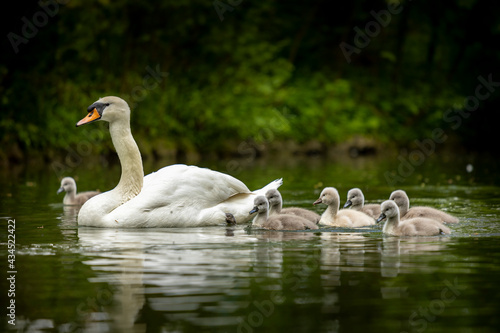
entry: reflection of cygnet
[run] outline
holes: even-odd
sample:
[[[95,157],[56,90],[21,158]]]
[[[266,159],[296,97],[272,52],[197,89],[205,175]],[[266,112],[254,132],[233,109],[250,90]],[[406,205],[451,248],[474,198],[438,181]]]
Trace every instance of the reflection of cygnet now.
[[[376,204],[372,204],[364,205],[364,196],[362,191],[358,188],[354,188],[349,190],[347,196],[347,200],[343,208],[351,207],[350,209],[357,210],[355,211],[360,211],[370,216],[375,219],[378,218],[381,212],[380,209],[380,205]]]
[[[405,220],[417,217],[421,217],[433,219],[445,223],[457,223],[459,222],[458,218],[434,208],[428,207],[415,207],[409,208],[409,199],[405,191],[401,190],[398,190],[391,193],[390,200],[394,200],[399,208],[401,220]]]
[[[299,216],[282,214],[276,214],[272,216],[268,216],[269,204],[267,200],[264,196],[259,196],[255,198],[254,203],[255,207],[248,214],[258,213],[253,222],[252,226],[260,227],[271,230],[295,230],[318,229],[318,226],[312,222]]]
[[[399,211],[397,204],[391,200],[381,203],[381,214],[377,221],[379,222],[386,218],[388,219],[383,228],[383,233],[385,234],[397,236],[429,236],[445,234],[449,234],[451,233],[450,229],[439,222],[435,220],[426,218],[415,218],[406,220],[400,222]]]
[[[77,188],[75,180],[71,177],[66,177],[61,180],[61,185],[56,194],[62,193],[61,192],[65,191],[66,193],[63,200],[63,205],[83,205],[87,200],[96,195],[100,193],[99,191],[92,191],[84,192],[77,194]]]
[[[270,208],[269,211],[269,215],[272,216],[276,214],[285,214],[299,216],[304,218],[314,223],[318,223],[320,219],[320,215],[316,213],[306,209],[297,207],[292,207],[282,208],[283,202],[282,197],[280,193],[277,189],[271,189],[266,192],[266,197],[269,203]]]
[[[339,210],[340,202],[340,198],[337,190],[332,187],[326,187],[321,193],[319,198],[313,203],[315,205],[321,203],[326,204],[328,207],[322,215],[319,223],[326,225],[340,227],[350,227],[348,228],[366,226],[375,224],[375,220],[364,213],[350,209],[343,209]]]

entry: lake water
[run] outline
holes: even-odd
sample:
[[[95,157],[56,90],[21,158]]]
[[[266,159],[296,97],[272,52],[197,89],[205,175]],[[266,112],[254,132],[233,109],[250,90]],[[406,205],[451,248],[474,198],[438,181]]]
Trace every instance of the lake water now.
[[[1,204],[0,254],[2,315],[1,327],[10,332],[379,332],[498,332],[500,328],[500,185],[497,162],[493,158],[435,156],[416,168],[399,184],[388,184],[385,171],[398,169],[398,159],[365,158],[336,160],[317,158],[284,161],[244,160],[198,163],[236,176],[254,190],[277,178],[285,178],[281,191],[286,205],[302,206],[321,213],[325,207],[311,205],[324,186],[337,186],[344,204],[348,188],[361,187],[368,203],[378,203],[387,199],[393,190],[402,188],[410,195],[411,205],[427,205],[442,209],[460,218],[460,225],[451,225],[452,235],[433,237],[390,237],[382,235],[380,226],[352,229],[325,228],[312,232],[275,232],[249,229],[245,225],[190,228],[117,230],[77,227],[75,209],[62,206],[62,195],[55,195],[59,185],[58,174],[49,166],[32,166],[12,168],[0,172]],[[120,173],[118,165],[91,163],[76,167],[71,175],[78,175],[79,190],[108,190],[117,183]],[[16,253],[13,270],[8,261],[8,219],[15,220]],[[8,323],[9,303],[15,298],[15,326]],[[15,297],[7,295],[13,285],[7,279],[15,269]],[[147,174],[162,165],[145,165]]]

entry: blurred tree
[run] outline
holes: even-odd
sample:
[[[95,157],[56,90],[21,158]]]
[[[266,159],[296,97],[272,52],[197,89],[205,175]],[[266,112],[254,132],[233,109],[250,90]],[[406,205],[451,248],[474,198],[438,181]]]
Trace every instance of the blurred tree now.
[[[327,144],[341,142],[355,135],[362,135],[383,142],[397,142],[402,145],[429,135],[436,126],[448,130],[450,125],[442,115],[452,107],[463,107],[464,97],[474,94],[478,76],[491,74],[498,81],[500,18],[496,13],[500,5],[490,0],[448,0],[438,3],[427,1],[361,1],[334,3],[318,0],[310,2],[297,1],[233,2],[221,18],[211,1],[193,0],[140,2],[136,0],[80,0],[64,1],[49,0],[38,3],[14,3],[12,9],[3,13],[0,63],[1,127],[0,140],[5,158],[14,151],[25,152],[56,150],[79,143],[83,134],[72,125],[85,114],[86,107],[102,95],[124,96],[133,109],[133,130],[145,153],[152,154],[161,147],[198,152],[236,150],[239,142],[249,139],[262,142],[263,128],[272,140],[318,141]],[[460,137],[466,132],[469,144],[475,133],[490,143],[486,129],[494,129],[493,123],[479,121],[493,116],[498,100],[498,91],[494,91],[489,99],[454,133]],[[342,42],[356,47],[348,63],[340,46]],[[102,152],[112,149],[109,143],[99,146]]]

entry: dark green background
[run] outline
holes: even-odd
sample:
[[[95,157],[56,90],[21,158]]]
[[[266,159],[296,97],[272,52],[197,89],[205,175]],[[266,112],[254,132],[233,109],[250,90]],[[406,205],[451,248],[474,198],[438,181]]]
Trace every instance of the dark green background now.
[[[476,96],[479,76],[499,83],[500,6],[497,2],[477,0],[403,1],[392,15],[385,1],[250,1],[246,0],[104,1],[66,0],[55,6],[55,0],[46,2],[46,11],[36,2],[14,2],[2,11],[2,51],[0,55],[1,161],[14,161],[37,155],[49,160],[67,154],[68,148],[75,149],[83,139],[99,140],[101,154],[113,150],[105,132],[94,134],[73,127],[85,115],[87,106],[104,95],[118,95],[126,99],[133,109],[132,124],[134,133],[144,155],[153,157],[194,152],[204,154],[242,153],[241,141],[262,144],[293,141],[301,146],[314,142],[319,149],[345,142],[357,142],[352,138],[363,137],[366,146],[415,146],[415,141],[433,137],[433,129],[441,128],[449,136],[445,146],[461,146],[474,150],[490,150],[496,146],[496,116],[499,102],[497,86],[473,112],[458,113],[468,96]],[[341,42],[357,48],[348,61],[341,50]],[[359,36],[368,27],[367,35]]]

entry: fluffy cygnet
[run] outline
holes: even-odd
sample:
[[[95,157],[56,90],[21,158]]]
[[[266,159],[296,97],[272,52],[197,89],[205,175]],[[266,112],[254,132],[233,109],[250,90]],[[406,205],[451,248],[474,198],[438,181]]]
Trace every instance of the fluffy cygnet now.
[[[75,180],[71,177],[66,177],[61,180],[61,184],[59,190],[58,188],[57,194],[61,193],[61,192],[65,191],[66,193],[63,199],[63,205],[77,205],[81,206],[89,199],[94,196],[100,193],[99,191],[94,191],[82,192],[77,194],[77,188]]]
[[[358,211],[360,211],[370,216],[375,219],[379,217],[380,213],[380,205],[376,204],[372,204],[364,205],[364,196],[362,191],[358,188],[354,188],[348,191],[347,200],[343,208],[349,208]]]
[[[381,214],[377,221],[379,222],[386,218],[388,219],[383,228],[383,233],[385,234],[397,236],[431,236],[451,233],[450,229],[439,222],[435,220],[421,217],[409,219],[404,221],[400,221],[399,209],[396,203],[390,199],[381,204]]]
[[[269,217],[269,204],[265,196],[257,196],[254,201],[254,208],[248,214],[258,213],[253,222],[252,226],[260,227],[265,229],[274,230],[295,230],[318,229],[318,226],[312,222],[299,216],[282,214],[276,214]]]
[[[408,196],[405,191],[401,190],[397,190],[392,192],[389,199],[395,201],[399,209],[400,213],[400,217],[402,221],[413,218],[418,217],[423,217],[433,219],[445,223],[457,223],[459,222],[458,218],[434,208],[422,206],[415,207],[409,208],[410,204]]]
[[[282,197],[280,193],[277,189],[271,189],[266,192],[266,197],[269,203],[270,208],[269,209],[269,215],[272,216],[276,214],[283,214],[294,215],[302,217],[312,222],[317,224],[320,219],[320,215],[316,213],[306,209],[297,207],[292,207],[282,208],[283,200],[282,202]]]
[[[343,209],[339,210],[340,204],[340,198],[337,190],[332,187],[325,187],[321,193],[319,198],[313,203],[315,205],[321,203],[326,204],[328,207],[322,215],[319,223],[326,225],[340,227],[347,227],[349,228],[366,226],[375,224],[375,220],[371,217],[364,213],[350,209]]]

